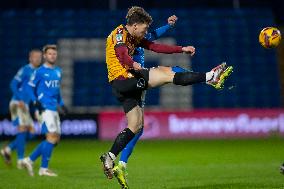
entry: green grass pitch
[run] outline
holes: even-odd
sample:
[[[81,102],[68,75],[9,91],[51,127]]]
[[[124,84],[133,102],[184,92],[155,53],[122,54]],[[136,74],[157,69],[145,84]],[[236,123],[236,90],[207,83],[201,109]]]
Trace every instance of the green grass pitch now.
[[[279,166],[284,160],[284,143],[283,139],[277,138],[271,138],[267,139],[209,140],[183,140],[161,141],[140,141],[130,159],[128,165],[128,174],[129,184],[131,189],[191,189],[196,188],[201,189],[246,188],[250,189],[257,188],[284,188],[284,175],[279,174]],[[0,189],[111,189],[120,188],[115,178],[111,180],[107,180],[103,173],[99,159],[99,155],[103,152],[108,150],[111,144],[110,142],[102,142],[94,140],[62,140],[60,144],[55,148],[50,166],[60,177],[54,178],[41,177],[37,175],[40,159],[36,162],[35,166],[36,176],[32,178],[28,176],[25,170],[17,170],[15,167],[15,152],[13,155],[13,167],[7,167],[0,161]],[[39,141],[35,141],[28,144],[27,150],[28,154]]]

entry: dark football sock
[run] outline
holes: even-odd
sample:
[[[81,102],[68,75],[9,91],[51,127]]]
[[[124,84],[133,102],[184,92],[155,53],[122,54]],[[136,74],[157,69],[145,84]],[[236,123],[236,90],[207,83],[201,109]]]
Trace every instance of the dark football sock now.
[[[129,128],[127,128],[125,129],[119,133],[119,134],[116,138],[112,147],[111,148],[110,152],[114,154],[116,157],[125,147],[132,139],[135,135]]]
[[[190,72],[181,72],[179,73],[175,73],[174,77],[173,82],[175,85],[180,85],[184,86],[191,85],[197,83],[206,82],[206,73]]]

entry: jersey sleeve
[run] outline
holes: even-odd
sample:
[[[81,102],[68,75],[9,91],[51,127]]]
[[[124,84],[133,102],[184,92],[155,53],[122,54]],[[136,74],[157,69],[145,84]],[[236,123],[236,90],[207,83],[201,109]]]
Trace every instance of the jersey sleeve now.
[[[116,48],[115,49],[116,56],[119,61],[121,65],[126,66],[126,65],[131,68],[133,67],[133,63],[134,63],[133,59],[129,56],[128,52],[128,48],[125,46],[120,46]]]
[[[34,71],[32,75],[28,84],[27,90],[29,95],[30,95],[31,100],[34,102],[37,100],[36,93],[36,87],[38,84],[40,80],[40,75],[39,71],[35,70],[37,71]]]
[[[15,94],[16,98],[21,99],[21,94],[19,90],[19,85],[20,87],[21,82],[20,82],[14,78],[13,78],[10,84],[10,88],[12,91],[14,96]]]
[[[116,48],[120,46],[124,46],[126,42],[126,38],[127,36],[126,32],[124,28],[119,28],[114,32],[113,36],[114,48]]]
[[[23,81],[25,76],[24,72],[24,68],[21,68],[17,73],[12,80],[10,84],[10,87],[14,95],[19,99],[21,99],[21,91],[20,93],[19,89]]]
[[[150,50],[154,52],[168,54],[178,53],[182,53],[183,51],[182,52],[182,47],[180,46],[170,45],[154,43],[154,42],[144,39],[143,39],[139,45],[140,46],[146,49]]]
[[[24,68],[21,68],[14,77],[14,79],[20,82],[23,81],[25,73],[24,75]]]
[[[134,62],[130,56],[129,56],[128,52],[128,48],[126,46],[126,40],[127,34],[124,28],[118,28],[115,32],[115,39],[113,39],[114,43],[114,48],[116,56],[119,61],[121,65],[130,67],[131,68]]]
[[[146,34],[145,39],[150,40],[148,41],[153,41],[159,38],[171,28],[172,27],[168,24],[163,26],[162,26],[151,32]]]

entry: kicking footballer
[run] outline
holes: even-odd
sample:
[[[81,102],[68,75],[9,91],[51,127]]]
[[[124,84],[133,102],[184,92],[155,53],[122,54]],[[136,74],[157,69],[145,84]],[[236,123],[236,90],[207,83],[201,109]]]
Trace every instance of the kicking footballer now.
[[[127,145],[123,150],[120,157],[119,163],[113,169],[114,174],[120,184],[123,188],[128,188],[127,180],[126,176],[127,174],[126,169],[128,160],[131,155],[134,148],[137,142],[142,135],[143,133],[144,124],[139,132],[138,132],[135,136]],[[167,20],[168,23],[165,25],[160,27],[153,31],[148,33],[145,35],[145,39],[150,40],[148,41],[153,41],[159,38],[165,33],[169,30],[174,27],[178,19],[175,15],[171,15]],[[134,52],[133,56],[133,60],[138,63],[143,67],[145,67],[144,62],[144,49],[141,47],[137,47]],[[186,72],[187,70],[182,68],[178,66],[174,66],[176,67],[172,67],[172,71],[175,72]],[[146,91],[143,91],[143,93],[141,99],[141,105],[139,105],[143,108],[145,104]],[[129,11],[126,18],[130,16],[132,11],[134,12],[137,9],[133,6]]]
[[[185,53],[193,56],[195,52],[195,48],[192,46],[187,46],[183,47],[170,45],[158,44],[145,39],[146,33],[152,21],[151,17],[142,7],[133,7],[130,13],[127,17],[127,24],[118,26],[107,38],[106,53],[106,59],[109,81],[112,86],[115,95],[122,104],[127,119],[128,125],[125,129],[118,134],[109,152],[102,154],[100,158],[102,162],[105,174],[109,179],[113,178],[113,173],[114,161],[118,155],[140,130],[143,125],[143,110],[141,106],[141,96],[143,91],[170,83],[177,85],[186,86],[198,83],[205,83],[219,89],[223,87],[224,82],[231,73],[233,69],[230,65],[228,68],[224,62],[210,71],[205,73],[191,72],[174,72],[171,67],[167,67],[161,66],[154,68],[147,69],[142,67],[139,63],[135,62],[132,58],[137,47],[141,47],[158,53],[164,53],[168,54],[177,53]]]

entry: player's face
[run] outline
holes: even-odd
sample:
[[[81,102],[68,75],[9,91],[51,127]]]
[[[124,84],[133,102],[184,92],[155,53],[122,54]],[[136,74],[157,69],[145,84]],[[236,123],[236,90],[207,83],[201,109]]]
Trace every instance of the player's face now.
[[[144,23],[142,24],[134,24],[134,30],[133,34],[134,32],[134,37],[138,38],[139,39],[145,38],[144,37],[146,34],[149,27],[149,25]]]
[[[30,57],[29,55],[29,60],[31,64],[35,67],[37,67],[41,64],[42,60],[42,53],[40,52],[31,52]]]
[[[48,49],[44,55],[45,60],[49,63],[51,64],[55,64],[55,63],[57,59],[57,51],[53,49]]]

